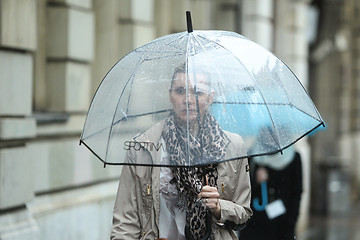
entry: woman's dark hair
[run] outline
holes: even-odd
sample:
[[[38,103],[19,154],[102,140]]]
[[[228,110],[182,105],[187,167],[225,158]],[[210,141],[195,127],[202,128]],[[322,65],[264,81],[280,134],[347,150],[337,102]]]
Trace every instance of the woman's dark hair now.
[[[185,73],[189,72],[187,68],[187,66],[185,62],[183,62],[177,67],[175,69],[173,73],[172,79],[171,82],[170,89],[172,89],[173,83],[174,80],[176,75],[180,73]],[[211,86],[211,76],[208,72],[204,67],[199,67],[195,70],[197,71],[190,71],[193,73],[200,73],[206,75],[207,79],[209,83],[210,88]]]
[[[175,76],[179,73],[186,73],[186,64],[185,62],[181,64],[177,67],[175,69],[173,73],[173,76],[172,77],[170,89],[172,89],[173,85],[173,80],[174,82]]]

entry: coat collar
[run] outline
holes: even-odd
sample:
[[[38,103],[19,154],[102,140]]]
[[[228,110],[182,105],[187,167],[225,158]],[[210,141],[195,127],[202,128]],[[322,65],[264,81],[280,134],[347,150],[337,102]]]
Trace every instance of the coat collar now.
[[[149,143],[154,145],[163,149],[167,147],[162,145],[163,143],[161,139],[162,131],[166,120],[162,120],[154,125],[154,126],[142,133],[134,137],[134,141],[140,142],[143,143]],[[159,164],[158,160],[159,161],[161,161],[161,151],[154,149],[151,150],[147,149],[147,151],[151,156],[153,163],[155,160],[155,164]]]
[[[134,140],[140,142],[159,142],[161,139],[162,132],[165,122],[165,120],[162,120],[154,125],[154,126],[142,133],[134,137]]]

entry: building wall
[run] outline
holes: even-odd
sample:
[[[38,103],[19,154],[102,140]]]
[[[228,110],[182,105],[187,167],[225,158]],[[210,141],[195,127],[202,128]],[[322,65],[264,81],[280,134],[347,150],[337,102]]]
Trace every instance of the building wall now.
[[[315,102],[322,111],[324,119],[327,125],[327,130],[313,137],[311,141],[313,147],[312,158],[312,171],[314,188],[312,202],[313,212],[341,215],[350,213],[353,205],[359,200],[359,185],[360,179],[359,150],[359,85],[360,81],[359,74],[360,64],[359,59],[359,18],[360,2],[355,0],[335,1],[315,1],[315,7],[319,10],[320,14],[318,33],[318,37],[311,47],[310,64],[311,77],[313,81],[312,91]],[[340,183],[341,187],[333,187]]]
[[[87,149],[77,144],[92,95],[108,70],[122,57],[135,48],[159,36],[186,30],[185,11],[189,9],[192,13],[194,29],[219,29],[239,32],[280,56],[307,86],[308,82],[307,63],[306,16],[307,1],[264,0],[106,0],[0,0],[0,206],[0,239],[101,239],[109,235],[112,209],[121,167],[104,167]],[[308,207],[309,175],[306,178],[299,231],[305,230]],[[303,157],[305,173],[309,172],[310,150],[306,141],[301,141],[297,146]]]

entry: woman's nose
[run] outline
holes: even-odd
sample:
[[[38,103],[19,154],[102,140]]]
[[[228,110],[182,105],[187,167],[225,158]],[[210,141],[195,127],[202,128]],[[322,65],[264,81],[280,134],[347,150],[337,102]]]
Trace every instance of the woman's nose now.
[[[188,104],[191,105],[195,103],[196,99],[196,98],[195,94],[191,91],[189,91],[187,99]]]

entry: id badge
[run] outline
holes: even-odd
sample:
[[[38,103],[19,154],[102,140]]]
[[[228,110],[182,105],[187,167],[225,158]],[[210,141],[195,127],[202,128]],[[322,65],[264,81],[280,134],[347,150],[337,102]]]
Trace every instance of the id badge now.
[[[269,219],[273,219],[285,213],[286,211],[286,209],[284,205],[282,200],[279,199],[266,205],[265,210]]]

